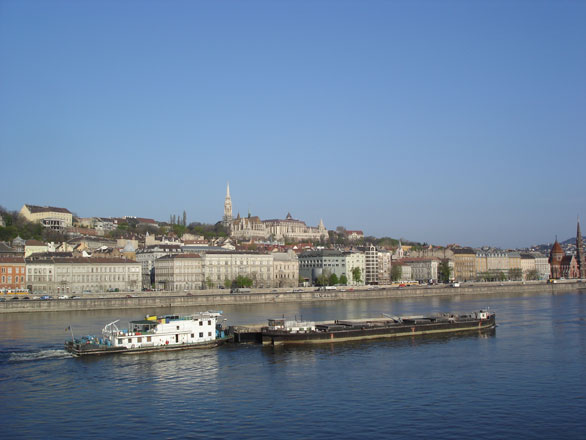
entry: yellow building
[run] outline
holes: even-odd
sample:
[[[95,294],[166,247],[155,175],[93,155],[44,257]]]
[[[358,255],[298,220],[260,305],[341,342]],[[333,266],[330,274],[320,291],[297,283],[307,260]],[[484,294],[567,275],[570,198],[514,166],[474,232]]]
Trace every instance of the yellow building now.
[[[44,207],[25,204],[20,211],[20,215],[21,215],[31,222],[40,223],[44,226],[51,229],[62,229],[66,227],[71,227],[73,222],[73,216],[71,212],[65,208],[49,207]]]
[[[470,248],[463,248],[459,249],[452,249],[453,253],[454,271],[454,279],[458,281],[467,281],[476,280],[477,275],[476,268],[476,251]]]

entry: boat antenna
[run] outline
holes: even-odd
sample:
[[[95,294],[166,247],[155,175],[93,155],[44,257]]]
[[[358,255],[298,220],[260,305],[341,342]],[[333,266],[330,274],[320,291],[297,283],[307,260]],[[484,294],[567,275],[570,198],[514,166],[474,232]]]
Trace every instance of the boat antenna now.
[[[73,345],[75,342],[73,333],[71,325],[69,325],[67,329],[71,332],[72,341]]]

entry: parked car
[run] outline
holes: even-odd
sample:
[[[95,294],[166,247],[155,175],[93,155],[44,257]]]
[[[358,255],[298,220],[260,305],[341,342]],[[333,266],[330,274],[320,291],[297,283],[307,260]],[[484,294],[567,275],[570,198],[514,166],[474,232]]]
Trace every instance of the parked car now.
[[[44,295],[39,298],[42,300],[50,300],[51,298],[52,297],[48,295]]]
[[[58,296],[58,299],[69,299],[69,296],[67,295],[62,295]]]

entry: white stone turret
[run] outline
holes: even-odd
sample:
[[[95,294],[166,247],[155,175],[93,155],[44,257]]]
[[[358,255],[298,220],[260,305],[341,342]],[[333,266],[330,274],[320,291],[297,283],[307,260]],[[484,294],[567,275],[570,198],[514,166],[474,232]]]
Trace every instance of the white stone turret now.
[[[226,196],[224,206],[224,212],[223,221],[226,226],[228,226],[231,221],[233,220],[232,213],[232,206],[229,188],[229,181],[227,184]]]

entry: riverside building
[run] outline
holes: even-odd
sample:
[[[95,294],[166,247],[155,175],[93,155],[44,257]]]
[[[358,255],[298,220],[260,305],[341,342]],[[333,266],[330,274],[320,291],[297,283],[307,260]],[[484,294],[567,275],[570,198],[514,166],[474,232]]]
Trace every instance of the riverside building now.
[[[190,254],[168,255],[155,260],[155,282],[158,289],[179,291],[183,290],[225,287],[239,276],[251,278],[254,287],[273,287],[274,279],[274,263],[272,254],[263,254],[229,251],[207,251],[200,254]]]
[[[26,278],[27,286],[34,293],[79,293],[102,292],[110,290],[129,291],[135,291],[140,289],[141,281],[141,263],[119,258],[80,258],[74,257],[70,258],[48,257],[48,258],[26,259]]]

